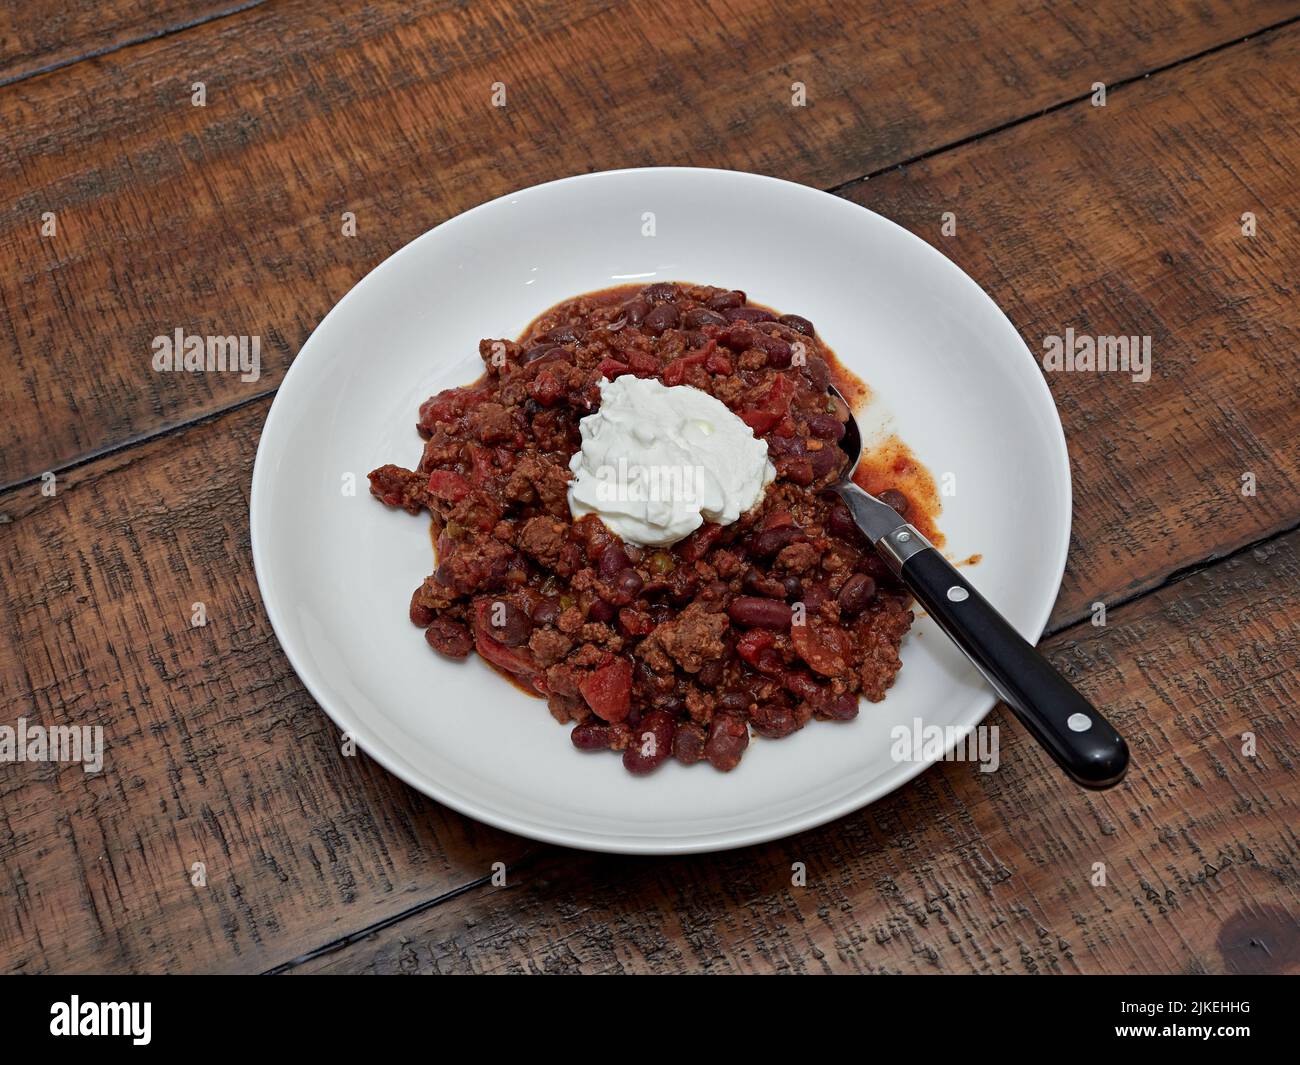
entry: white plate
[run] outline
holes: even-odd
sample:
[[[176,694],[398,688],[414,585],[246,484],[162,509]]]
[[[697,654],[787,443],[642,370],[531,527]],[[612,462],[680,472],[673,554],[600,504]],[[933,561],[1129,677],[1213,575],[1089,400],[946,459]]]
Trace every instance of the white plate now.
[[[518,692],[477,658],[454,663],[431,652],[406,616],[410,593],[433,568],[427,519],[384,508],[367,492],[365,473],[386,461],[415,467],[422,447],[414,426],[418,404],[439,389],[467,383],[480,373],[479,338],[516,336],[538,312],[567,297],[620,283],[675,279],[743,288],[753,300],[808,317],[841,360],[874,390],[864,426],[897,431],[935,475],[955,474],[956,494],[945,498],[941,521],[950,557],[984,554],[968,576],[1027,638],[1039,637],[1055,598],[1066,559],[1071,513],[1070,469],[1061,425],[1039,368],[1011,324],[984,292],[947,258],[898,226],[845,200],[799,185],[740,172],[658,167],[583,175],[528,189],[482,205],[422,235],[372,271],[326,316],[290,367],[264,426],[252,482],[251,535],[258,581],[271,622],[294,668],[320,705],[370,756],[410,785],[467,815],[529,837],[581,848],[632,853],[704,852],[776,838],[838,818],[892,791],[925,767],[891,759],[890,729],[900,723],[975,726],[995,701],[991,692],[928,618],[920,620],[904,643],[902,672],[883,704],[868,704],[852,723],[817,722],[779,742],[755,737],[739,768],[729,774],[669,762],[647,778],[629,776],[615,755],[578,753],[541,701]],[[346,475],[355,476],[356,495],[343,494]]]

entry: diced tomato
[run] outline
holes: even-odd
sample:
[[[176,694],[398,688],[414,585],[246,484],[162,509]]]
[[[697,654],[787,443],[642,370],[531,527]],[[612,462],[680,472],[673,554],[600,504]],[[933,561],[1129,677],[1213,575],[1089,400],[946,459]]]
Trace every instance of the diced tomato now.
[[[845,645],[847,637],[840,629],[824,625],[809,619],[805,624],[792,626],[791,637],[795,650],[804,661],[816,672],[829,677],[843,676],[848,670],[845,659],[848,649]]]
[[[632,349],[626,356],[628,364],[631,370],[637,377],[642,378],[653,376],[658,373],[660,364],[658,359],[652,354]]]
[[[548,370],[541,370],[529,384],[529,394],[540,405],[546,407],[551,406],[561,398],[564,392],[564,388],[560,381]]]
[[[713,351],[705,361],[705,368],[710,374],[726,376],[733,373],[733,365],[729,356],[719,351]]]
[[[627,364],[611,358],[603,358],[598,367],[598,371],[607,379],[611,381],[624,374],[630,373],[631,369]]]
[[[722,526],[712,523],[706,523],[698,529],[682,542],[678,549],[682,559],[687,562],[694,562],[702,558],[722,533]]]
[[[779,675],[781,671],[780,657],[774,648],[775,638],[773,633],[764,629],[754,628],[743,631],[736,644],[736,653],[753,668],[768,675]]]
[[[605,721],[613,723],[622,721],[629,715],[632,683],[632,664],[627,658],[613,657],[610,661],[596,669],[579,682],[579,690],[594,713]]]
[[[662,379],[664,384],[670,387],[680,385],[684,383],[688,369],[693,366],[703,366],[715,349],[717,344],[713,341],[709,341],[703,348],[688,355],[680,356],[668,363],[663,372]]]
[[[476,650],[486,661],[511,674],[536,684],[535,679],[541,671],[527,646],[510,647],[490,635],[490,623],[488,615],[491,608],[491,600],[484,599],[475,604],[474,629]]]
[[[762,436],[775,427],[780,420],[780,415],[776,413],[759,409],[750,409],[740,412],[740,417],[753,431],[756,436]]]
[[[437,498],[447,502],[456,503],[470,493],[470,485],[463,476],[453,471],[441,470],[434,470],[430,475],[428,486],[429,493]]]

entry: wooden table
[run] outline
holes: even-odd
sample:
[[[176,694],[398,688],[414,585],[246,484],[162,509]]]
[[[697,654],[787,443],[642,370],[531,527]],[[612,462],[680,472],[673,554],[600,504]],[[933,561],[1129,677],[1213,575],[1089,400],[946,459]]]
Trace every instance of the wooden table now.
[[[1169,4],[969,2],[741,4],[738,0],[547,0],[530,4],[354,3],[345,15],[308,0],[112,0],[84,7],[38,0],[0,15],[0,334],[5,432],[0,437],[0,721],[103,725],[110,755],[101,774],[59,763],[0,763],[0,963],[6,971],[659,972],[1272,972],[1300,970],[1300,478],[1300,4],[1293,0],[1173,0]],[[1001,770],[945,763],[863,812],[795,838],[728,854],[664,860],[607,857],[536,844],[471,822],[407,788],[363,757],[340,758],[337,732],[294,676],[263,613],[250,561],[247,494],[259,430],[283,372],[320,317],[370,268],[432,225],[513,188],[587,170],[658,164],[714,165],[773,174],[829,190],[894,219],[948,254],[1003,306],[1033,351],[1058,333],[1151,335],[1154,367],[1145,385],[1116,374],[1048,374],[1072,453],[1076,513],[1068,571],[1044,645],[1129,736],[1135,766],[1122,787],[1095,795],[1070,786],[1004,713]],[[174,331],[262,336],[262,378],[153,373],[150,339]],[[356,214],[356,237],[340,235],[342,212]],[[792,83],[806,86],[807,107],[791,107]]]

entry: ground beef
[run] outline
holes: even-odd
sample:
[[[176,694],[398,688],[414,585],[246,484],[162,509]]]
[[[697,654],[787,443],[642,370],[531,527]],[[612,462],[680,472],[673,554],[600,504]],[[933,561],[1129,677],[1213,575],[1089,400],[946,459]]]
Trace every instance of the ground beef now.
[[[846,721],[857,714],[859,696],[880,700],[899,669],[898,646],[912,619],[908,596],[856,530],[843,504],[827,488],[841,475],[844,459],[836,444],[844,428],[825,386],[839,370],[809,321],[749,304],[741,291],[660,282],[639,290],[628,286],[567,301],[540,315],[520,340],[486,339],[478,347],[487,371],[477,383],[435,394],[421,405],[417,426],[426,441],[416,470],[385,464],[370,474],[371,492],[384,503],[416,514],[426,509],[439,525],[436,571],[413,594],[408,612],[435,651],[462,658],[472,651],[545,698],[555,719],[573,725],[572,742],[581,749],[617,749],[631,772],[647,773],[672,755],[685,765],[705,761],[725,772],[739,763],[752,730],[771,739],[789,735],[814,719]],[[569,458],[580,446],[579,421],[598,406],[598,382],[626,373],[697,387],[724,402],[765,441],[778,475],[756,508],[728,527],[707,524],[672,548],[640,548],[622,543],[594,516],[573,520],[568,509]]]

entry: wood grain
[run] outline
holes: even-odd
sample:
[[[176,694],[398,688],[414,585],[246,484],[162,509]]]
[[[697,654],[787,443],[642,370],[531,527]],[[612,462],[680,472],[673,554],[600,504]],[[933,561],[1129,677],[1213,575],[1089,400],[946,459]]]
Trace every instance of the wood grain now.
[[[0,86],[14,81],[193,26],[228,13],[236,12],[263,0],[115,0],[79,5],[47,0],[26,0],[0,7]]]
[[[0,498],[0,603],[0,723],[102,725],[106,750],[104,771],[88,775],[80,765],[32,762],[0,765],[0,970],[26,973],[104,971],[261,971],[490,874],[492,862],[518,859],[532,844],[461,817],[406,788],[362,755],[343,757],[339,734],[294,676],[263,613],[249,555],[247,495],[254,445],[269,403],[263,400],[170,440],[160,438],[60,477],[53,499],[31,486]],[[194,862],[206,864],[206,886],[191,884]],[[191,625],[195,602],[206,608],[207,626]]]
[[[1151,594],[1111,614],[1104,629],[1084,623],[1050,640],[1051,656],[1085,692],[1106,703],[1132,744],[1134,764],[1128,780],[1112,791],[1091,794],[1070,785],[1002,710],[989,719],[1000,728],[1000,767],[984,775],[971,763],[944,763],[866,810],[792,839],[720,855],[652,860],[601,857],[559,850],[508,872],[505,887],[484,886],[301,967],[297,971],[387,973],[1128,973],[1300,972],[1300,839],[1296,838],[1300,745],[1300,533],[1293,533]],[[792,884],[794,863],[806,866],[806,887]],[[1246,732],[1256,735],[1255,757],[1241,754]],[[1105,885],[1095,884],[1095,862],[1105,865]]]
[[[256,8],[0,89],[0,247],[11,267],[0,281],[0,332],[8,350],[0,402],[15,414],[0,444],[0,485],[5,487],[273,388],[313,326],[364,272],[433,224],[510,189],[586,170],[674,163],[756,169],[827,188],[1088,93],[1094,80],[1121,81],[1299,14],[1297,0],[1185,0],[1165,5],[918,2],[747,6],[730,0],[650,0],[635,5],[579,0],[509,5],[370,3],[339,13],[304,0]],[[180,327],[194,334],[262,336],[262,378],[160,374],[151,370],[151,339]],[[807,86],[808,107],[791,107],[793,82]],[[191,84],[206,83],[206,107],[192,106]],[[341,236],[344,211],[356,214],[357,236]],[[506,85],[507,107],[491,107],[492,85]],[[55,215],[56,235],[41,235],[45,214]]]
[[[1097,601],[1113,604],[1152,587],[1186,564],[1221,556],[1300,521],[1300,75],[1300,27],[1292,27],[1111,93],[1104,108],[1083,103],[854,187],[847,195],[913,229],[987,286],[1041,362],[1049,335],[1150,337],[1152,377],[1144,383],[1125,373],[1072,372],[1046,373],[1069,440],[1076,511],[1067,574],[1051,625],[1080,620]],[[961,473],[961,456],[925,456],[934,469]],[[944,212],[956,215],[956,234],[942,234]],[[1245,212],[1256,215],[1256,235],[1241,232]],[[1242,492],[1246,474],[1255,478],[1255,495]]]

